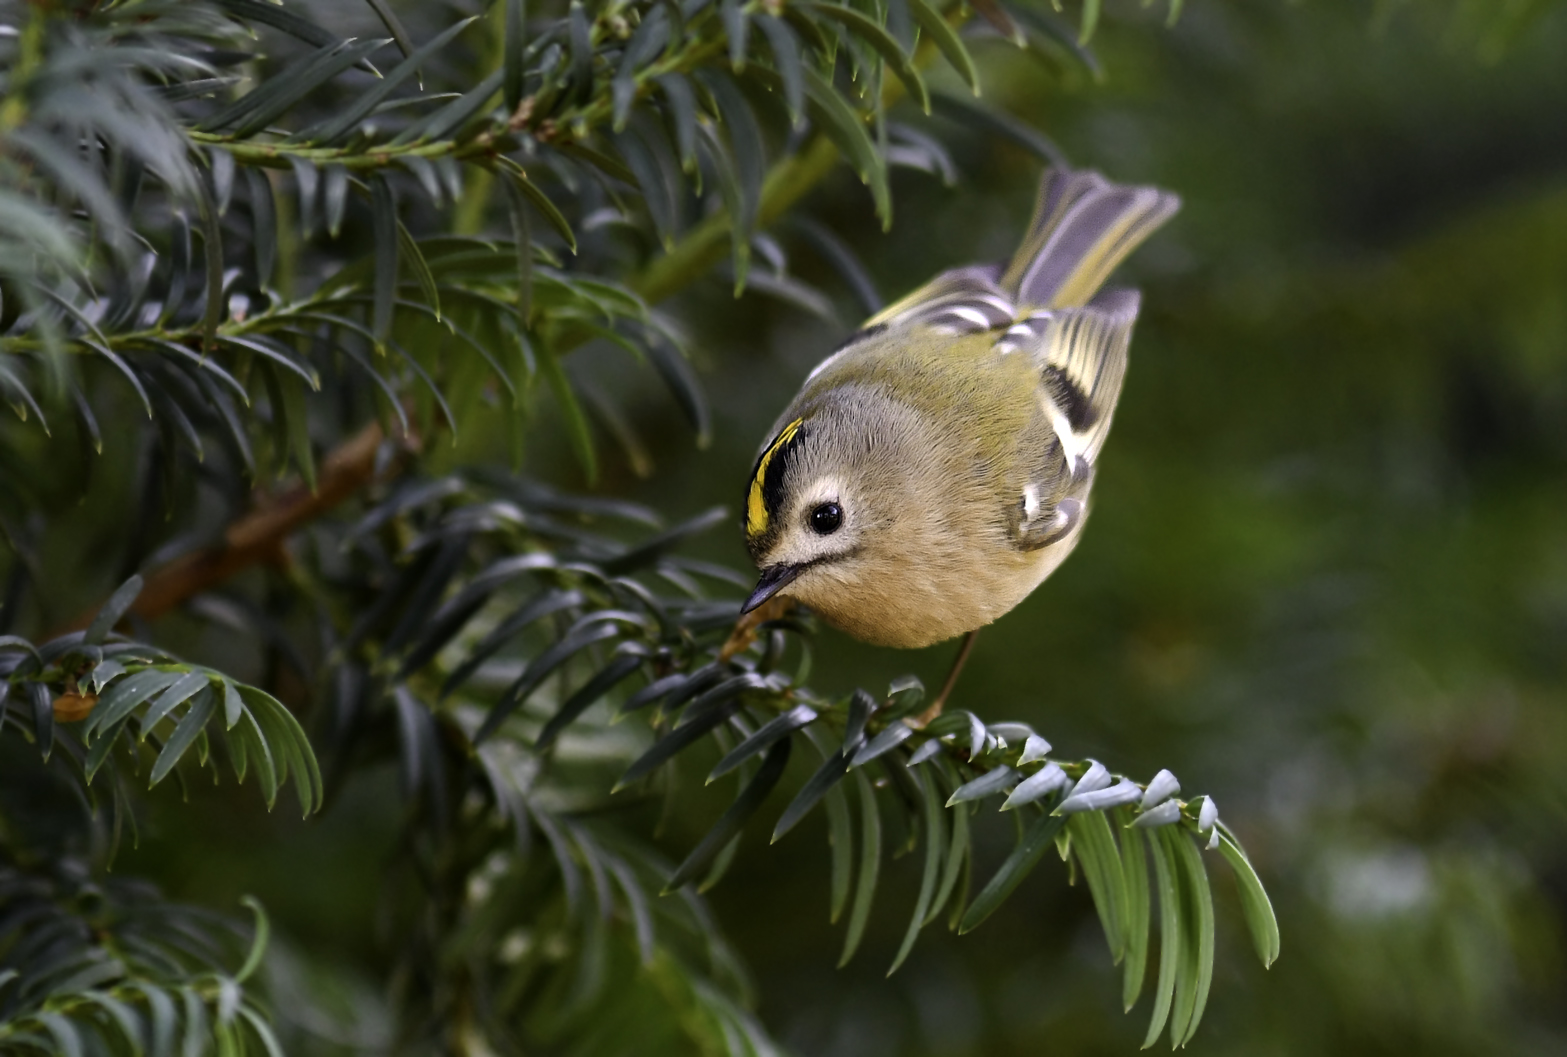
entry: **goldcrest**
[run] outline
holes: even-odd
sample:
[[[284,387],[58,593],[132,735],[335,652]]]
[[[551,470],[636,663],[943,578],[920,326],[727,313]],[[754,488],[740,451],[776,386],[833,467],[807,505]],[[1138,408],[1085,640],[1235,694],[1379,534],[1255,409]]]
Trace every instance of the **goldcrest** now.
[[[1120,391],[1140,296],[1134,289],[1098,289],[1118,263],[1179,208],[1178,197],[1155,187],[1116,185],[1095,172],[1052,169],[1042,179],[1036,211],[1023,243],[1009,265],[976,265],[948,271],[876,315],[811,373],[762,446],[747,486],[743,520],[749,552],[762,574],[745,612],[776,596],[799,601],[851,636],[879,645],[916,648],[964,634],[999,618],[1032,592],[1074,549],[1084,529],[1095,468]]]

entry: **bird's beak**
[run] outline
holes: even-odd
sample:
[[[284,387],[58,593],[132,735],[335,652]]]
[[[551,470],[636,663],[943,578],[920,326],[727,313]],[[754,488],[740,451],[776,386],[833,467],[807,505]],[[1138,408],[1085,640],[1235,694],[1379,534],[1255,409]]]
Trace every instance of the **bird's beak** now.
[[[754,610],[796,579],[802,570],[801,566],[796,565],[778,564],[763,570],[756,587],[741,609],[742,615]]]

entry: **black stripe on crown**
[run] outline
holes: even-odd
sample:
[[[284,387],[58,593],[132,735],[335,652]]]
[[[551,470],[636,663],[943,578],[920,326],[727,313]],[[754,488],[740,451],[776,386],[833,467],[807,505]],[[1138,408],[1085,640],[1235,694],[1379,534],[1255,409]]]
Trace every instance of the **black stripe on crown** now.
[[[779,512],[783,501],[784,480],[793,455],[808,432],[801,421],[797,419],[787,425],[764,451],[753,468],[746,499],[746,529],[749,537],[759,537],[766,533]]]

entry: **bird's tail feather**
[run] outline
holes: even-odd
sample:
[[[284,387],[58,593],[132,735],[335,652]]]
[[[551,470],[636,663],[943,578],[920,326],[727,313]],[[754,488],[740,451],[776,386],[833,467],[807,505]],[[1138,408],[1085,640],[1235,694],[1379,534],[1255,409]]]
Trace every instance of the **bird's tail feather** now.
[[[1019,305],[1047,310],[1085,305],[1117,265],[1159,226],[1177,211],[1181,202],[1175,194],[1150,186],[1125,186],[1112,183],[1096,172],[1051,169],[1043,176],[1036,208],[1028,234],[1000,280],[1001,287],[1014,297]]]

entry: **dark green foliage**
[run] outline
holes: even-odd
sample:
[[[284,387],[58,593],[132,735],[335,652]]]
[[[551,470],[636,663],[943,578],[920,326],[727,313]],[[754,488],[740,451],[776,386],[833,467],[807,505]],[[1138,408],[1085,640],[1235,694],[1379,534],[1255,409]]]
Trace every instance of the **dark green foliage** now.
[[[601,701],[635,675],[665,688],[653,725],[665,733],[622,777],[622,783],[641,781],[685,749],[731,728],[743,738],[716,770],[721,774],[763,752],[764,760],[727,813],[663,886],[675,889],[699,876],[738,833],[782,775],[796,732],[824,724],[836,744],[849,726],[858,745],[878,724],[863,690],[836,704],[822,700],[778,669],[779,651],[758,644],[721,667],[711,660],[737,610],[734,601],[710,601],[689,577],[706,570],[668,552],[679,536],[669,532],[630,546],[572,527],[570,500],[523,486],[455,478],[405,485],[345,532],[339,549],[369,574],[353,608],[362,614],[339,658],[359,674],[322,747],[330,773],[344,773],[358,744],[395,744],[405,791],[425,828],[453,834],[465,826],[457,808],[477,794],[520,835],[536,827],[545,835],[569,909],[586,867],[600,915],[623,915],[634,925],[644,964],[656,960],[662,934],[647,907],[662,906],[626,859],[603,852],[592,829],[548,806],[568,772],[540,786],[538,769],[574,717],[590,731],[614,715]],[[110,639],[102,660],[89,663],[70,639],[35,650],[20,639],[8,643],[13,691],[72,679],[103,693],[83,728],[87,776],[108,756],[100,747],[123,732],[131,745],[166,721],[174,726],[153,769],[153,781],[204,732],[201,726],[222,716],[236,772],[255,765],[270,799],[291,766],[307,809],[318,800],[311,754],[286,710],[264,694]],[[952,764],[925,763],[909,780],[921,791],[924,852],[920,894],[896,967],[952,894],[968,844],[948,842],[943,798],[970,774],[964,789],[1020,767],[1052,766],[1040,756],[1018,763],[1032,732],[1014,723],[991,730],[970,714],[953,714],[920,735],[898,719],[868,739],[859,771],[861,866],[845,957],[853,953],[872,910],[882,844],[879,799],[862,776],[870,763],[899,769],[927,736],[957,756]],[[1106,894],[1124,884],[1114,838],[1096,811],[1070,818],[1100,820],[1080,852],[1116,948],[1125,911]],[[1039,857],[1010,860],[970,909],[965,928],[986,914]],[[517,678],[498,681],[487,672],[516,642],[532,640],[542,644]],[[556,670],[578,673],[554,696],[565,702],[558,711],[534,699],[536,689]],[[1264,896],[1247,906],[1263,946],[1272,920]],[[960,788],[951,794],[952,832],[967,834],[967,801]],[[435,598],[447,600],[418,636],[400,613],[430,611]],[[1205,995],[1186,989],[1179,1027],[1194,1023]],[[373,566],[399,536],[411,542],[378,577]],[[130,606],[130,591],[113,596],[94,631]],[[1061,821],[1033,804],[1036,832],[1053,833]],[[1194,949],[1198,973],[1210,971],[1212,941]],[[1187,887],[1203,876],[1201,863],[1179,859]],[[494,834],[471,852],[481,864],[493,860]],[[1091,779],[1098,765],[1064,763],[1067,774]],[[523,856],[506,868],[531,876],[540,865]],[[1175,828],[1197,829],[1198,812],[1188,806]],[[1179,922],[1182,929],[1209,935],[1200,917]],[[452,694],[432,713],[435,689],[445,684]],[[671,595],[654,586],[659,579],[687,586]],[[683,685],[666,682],[676,672],[697,673]],[[1164,847],[1191,845],[1184,835]],[[591,781],[575,795],[595,795]]]
[[[347,552],[371,555],[377,539],[395,532],[413,541],[400,560],[406,568],[356,607],[368,614],[385,614],[354,639],[376,686],[449,686],[453,691],[437,715],[449,738],[504,745],[512,752],[549,754],[574,719],[592,729],[616,716],[600,696],[640,711],[653,706],[653,741],[621,775],[617,788],[644,783],[690,748],[730,730],[740,738],[712,770],[713,779],[764,756],[729,809],[666,883],[674,889],[701,876],[757,810],[780,776],[798,732],[829,731],[818,743],[858,747],[848,768],[860,774],[883,765],[900,772],[931,746],[946,750],[940,764],[925,762],[907,776],[921,807],[915,840],[925,842],[920,893],[907,936],[894,964],[902,963],[922,926],[945,910],[968,852],[969,804],[1050,767],[1064,775],[1067,785],[1019,810],[1036,815],[1024,842],[961,916],[965,931],[987,917],[1036,864],[1065,819],[1117,961],[1128,949],[1146,951],[1149,914],[1129,908],[1130,893],[1148,891],[1143,857],[1123,852],[1101,809],[1074,809],[1095,796],[1141,785],[1114,784],[1102,765],[1050,760],[1031,728],[1014,722],[989,726],[970,713],[952,711],[920,733],[898,718],[881,727],[875,697],[860,690],[837,702],[824,701],[780,666],[789,656],[767,637],[724,664],[713,659],[738,609],[735,601],[711,601],[690,576],[702,567],[668,553],[676,534],[629,546],[576,529],[556,555],[548,537],[567,533],[536,497],[513,487],[456,479],[408,486],[387,500],[395,514],[365,518],[373,530],[354,532]],[[1168,800],[1164,782],[1141,811],[1117,808],[1121,841],[1140,840],[1143,830],[1125,828],[1165,803],[1177,810],[1147,818],[1177,836],[1159,838],[1193,894],[1170,918],[1186,933],[1208,939],[1189,946],[1194,971],[1205,980],[1212,967],[1212,922],[1202,861],[1175,851],[1198,836],[1219,847],[1217,821],[1196,804]],[[428,670],[410,667],[396,652],[397,634],[377,640],[392,599],[435,577],[458,620],[435,619],[430,631],[444,643]],[[878,795],[861,777],[860,878],[845,957],[854,952],[873,907],[882,841]],[[847,768],[835,752],[777,822],[780,835],[832,790]],[[512,642],[538,641],[520,675],[506,681],[485,675]],[[1276,953],[1276,930],[1265,897],[1249,902],[1248,917],[1268,962]],[[1206,999],[1206,984],[1180,991],[1177,1043],[1187,1039]],[[413,742],[431,730],[402,744],[410,788],[428,780],[428,770],[406,758],[423,752]],[[552,705],[534,700],[545,678],[566,672]],[[337,754],[371,735],[352,726],[339,726]],[[499,810],[509,811],[493,776],[474,777]],[[854,839],[840,821],[834,855],[846,855]],[[466,795],[460,785],[446,793],[448,806]],[[353,724],[375,724],[375,711],[364,711]],[[672,595],[659,581],[686,586]],[[701,518],[685,534],[705,528]]]
[[[381,774],[395,838],[380,894],[381,1032],[363,1048],[539,1052],[778,1052],[752,1013],[750,987],[701,895],[754,853],[747,836],[821,826],[830,842],[827,912],[845,925],[843,963],[864,948],[893,968],[916,966],[935,921],[967,933],[999,910],[1053,848],[1093,903],[1128,1010],[1149,990],[1148,1041],[1187,1045],[1201,1024],[1228,923],[1241,919],[1264,966],[1280,955],[1279,927],[1256,871],[1208,797],[1181,798],[1165,771],[1145,785],[1055,750],[1028,725],[956,708],[916,730],[923,689],[912,677],[871,693],[812,679],[810,618],[788,617],[720,660],[748,576],[711,560],[722,510],[675,522],[626,501],[566,494],[514,471],[573,465],[607,491],[654,470],[675,442],[648,429],[639,389],[676,410],[699,445],[722,426],[693,367],[693,303],[660,304],[705,277],[831,317],[835,302],[810,283],[841,281],[870,309],[882,293],[830,216],[781,219],[838,162],[857,178],[852,207],[892,226],[901,167],[958,182],[976,142],[1005,141],[1041,160],[1060,160],[1057,143],[979,92],[980,50],[1100,76],[1088,39],[1116,14],[1096,1],[1066,4],[1070,25],[1045,7],[941,4],[674,2],[366,6],[352,39],[327,4],[130,0],[122,3],[0,4],[13,34],[0,38],[0,388],[16,417],[0,433],[0,737],[7,763],[0,847],[0,967],[0,1049],[28,1052],[261,1052],[311,1035],[302,1022],[350,1024],[342,1008],[289,1009],[282,972],[256,975],[268,937],[178,905],[104,873],[142,811],[240,804],[206,788],[220,774],[256,780],[269,807],[290,779],[306,815],[347,804]],[[318,503],[239,566],[150,613],[136,608],[143,583],[244,547],[228,534],[292,503]],[[1479,25],[1487,48],[1544,6],[1524,4]],[[360,440],[374,457],[345,485],[346,453]],[[1213,895],[1208,867],[1223,858],[1238,884]],[[1134,30],[1151,50],[1167,40],[1152,23]],[[799,841],[773,854],[826,858]],[[656,837],[658,810],[686,825]],[[176,641],[190,663],[144,641]],[[309,938],[281,935],[278,959]]]
[[[249,988],[267,944],[267,917],[252,900],[256,926],[247,947],[242,926],[203,909],[166,902],[149,885],[112,881],[102,885],[88,880],[85,864],[65,859],[56,864],[57,874],[49,877],[0,868],[0,950],[0,1051],[21,1054],[145,1053],[157,1057],[206,1052],[214,1045],[230,1055],[260,1055],[280,1052],[266,1012]]]
[[[0,639],[0,726],[36,743],[45,761],[59,751],[96,805],[100,789],[109,791],[117,836],[120,813],[126,810],[122,769],[137,773],[148,767],[148,784],[154,786],[173,772],[184,785],[187,773],[209,765],[216,771],[209,734],[220,732],[236,778],[242,781],[253,767],[269,807],[291,775],[304,814],[309,815],[321,803],[322,787],[315,755],[297,719],[270,694],[112,633],[144,585],[135,576],[112,595],[84,632],[73,632],[37,646],[13,634]],[[12,699],[32,701],[32,715],[27,718],[6,707]]]

